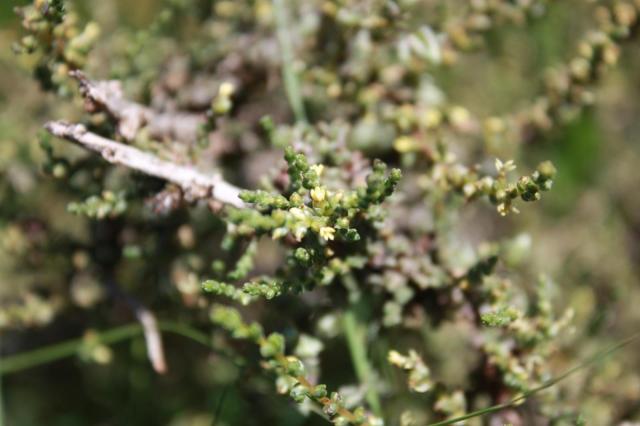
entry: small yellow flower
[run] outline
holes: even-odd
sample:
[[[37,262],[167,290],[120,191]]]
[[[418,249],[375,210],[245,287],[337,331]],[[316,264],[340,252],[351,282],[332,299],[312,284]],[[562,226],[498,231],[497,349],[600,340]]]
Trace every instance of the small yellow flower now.
[[[463,192],[466,197],[471,197],[475,194],[476,190],[476,186],[472,183],[468,183],[463,186]]]
[[[310,166],[310,169],[316,173],[318,177],[321,177],[324,169],[324,165],[320,164],[318,164]]]
[[[394,142],[394,147],[398,152],[403,153],[415,150],[417,146],[416,141],[412,138],[408,136],[399,136]]]
[[[298,226],[294,228],[293,233],[293,234],[297,241],[301,241],[304,236],[306,235],[308,228],[305,226]]]
[[[498,205],[497,208],[498,213],[502,216],[505,216],[512,212],[519,215],[520,211],[518,209],[509,202],[503,202]]]
[[[328,241],[334,240],[335,234],[335,229],[331,227],[321,227],[319,231],[320,237]]]
[[[257,19],[262,23],[269,23],[271,20],[273,15],[273,11],[271,6],[271,2],[267,0],[258,0],[255,4],[255,14]]]
[[[329,1],[325,1],[322,5],[322,10],[326,15],[331,16],[335,16],[338,11],[338,7],[333,2]]]
[[[463,107],[459,106],[453,106],[449,111],[449,119],[454,126],[461,126],[468,122],[470,118],[470,114],[468,110]]]
[[[404,368],[408,361],[407,357],[394,350],[390,350],[387,358],[390,364],[403,368]]]
[[[91,354],[93,360],[97,363],[103,365],[108,364],[112,361],[113,357],[113,351],[108,346],[102,345],[97,345],[93,350]]]
[[[496,158],[495,163],[496,170],[500,173],[507,173],[516,169],[516,166],[513,160],[509,160],[503,163],[500,159]]]
[[[438,127],[442,122],[442,112],[437,109],[429,108],[424,114],[422,118],[423,123],[427,129],[434,129]]]
[[[287,235],[289,233],[288,232],[287,228],[283,227],[279,227],[279,228],[274,229],[272,233],[272,239],[275,240],[279,239]]]
[[[224,82],[220,85],[219,90],[219,96],[226,98],[230,97],[235,91],[235,86],[230,82]]]
[[[329,97],[334,98],[336,98],[340,96],[342,92],[342,89],[339,83],[332,83],[327,89],[327,93]]]
[[[310,191],[310,195],[314,203],[321,203],[325,201],[327,194],[327,190],[323,187],[316,187]]]
[[[484,124],[484,128],[486,132],[493,135],[498,134],[504,132],[506,128],[505,123],[501,118],[495,117],[491,117],[486,120]]]
[[[294,207],[295,208],[291,208],[289,211],[292,215],[292,216],[298,220],[304,220],[306,217],[306,215],[304,211],[300,208]]]

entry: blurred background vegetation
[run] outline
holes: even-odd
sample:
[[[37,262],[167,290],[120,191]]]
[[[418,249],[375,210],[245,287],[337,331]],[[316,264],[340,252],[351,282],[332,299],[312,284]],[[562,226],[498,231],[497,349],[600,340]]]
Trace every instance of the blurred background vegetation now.
[[[542,271],[558,284],[554,300],[559,308],[574,308],[573,332],[561,342],[562,351],[549,359],[553,371],[561,371],[590,354],[637,331],[640,320],[640,101],[640,41],[636,36],[624,44],[620,65],[609,73],[596,90],[598,102],[578,118],[530,144],[498,148],[503,158],[512,158],[527,171],[542,160],[551,159],[559,171],[555,185],[542,202],[508,218],[482,223],[487,226],[477,230],[478,209],[474,207],[461,212],[459,231],[460,250],[487,236],[513,236],[526,257],[513,281],[526,287]],[[42,174],[44,155],[36,137],[47,119],[72,115],[72,106],[61,103],[52,94],[42,92],[31,76],[29,58],[12,54],[11,45],[22,34],[13,7],[27,2],[5,0],[0,3],[0,309],[17,295],[28,294],[34,314],[30,323],[14,327],[0,325],[1,353],[6,355],[80,336],[89,328],[103,330],[119,322],[123,314],[104,300],[89,310],[83,307],[82,294],[71,295],[72,302],[47,296],[73,291],[79,280],[92,278],[71,273],[69,264],[83,259],[69,259],[68,235],[82,242],[92,231],[92,221],[68,213],[67,203],[78,200]],[[159,377],[148,365],[142,336],[113,346],[110,363],[85,362],[77,357],[2,377],[3,412],[6,425],[206,425],[218,412],[220,425],[258,424],[248,413],[266,413],[261,424],[289,426],[323,424],[322,418],[302,416],[288,400],[271,396],[272,379],[259,374],[257,365],[242,371],[223,358],[209,357],[207,349],[178,336],[166,335],[165,340],[171,373]],[[571,0],[551,2],[546,16],[524,27],[506,26],[486,34],[487,48],[461,57],[458,65],[437,70],[434,78],[452,100],[485,117],[519,108],[538,91],[544,69],[567,59],[575,49],[575,41],[589,23],[588,1]],[[640,346],[635,344],[594,368],[571,377],[561,384],[567,412],[580,412],[591,425],[617,424],[621,418],[640,420]],[[105,0],[98,2],[74,1],[83,18],[97,20],[106,30],[133,31],[145,29],[163,7],[162,0]],[[168,267],[149,268],[134,260],[130,276],[146,281],[135,291],[160,314],[170,310],[173,297],[164,285],[176,271]],[[466,356],[456,347],[455,324],[435,330],[429,338],[437,351],[432,369],[454,381]],[[325,375],[329,384],[347,383],[353,376],[348,359],[335,358]],[[46,243],[60,246],[56,254],[45,257],[29,247],[45,233],[56,235]],[[176,244],[168,234],[166,242],[158,242],[157,256]],[[213,232],[222,223],[201,221],[202,233]],[[150,226],[175,231],[174,225],[157,220]],[[96,78],[114,73],[94,63]],[[188,25],[179,32],[188,39]],[[152,46],[160,57],[162,46]],[[202,0],[203,11],[210,7]],[[26,231],[31,240],[23,241]]]

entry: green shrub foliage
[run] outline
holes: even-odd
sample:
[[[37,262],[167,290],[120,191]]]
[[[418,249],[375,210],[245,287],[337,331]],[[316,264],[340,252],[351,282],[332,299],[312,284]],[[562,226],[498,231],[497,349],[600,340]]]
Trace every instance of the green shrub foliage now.
[[[258,393],[276,406],[251,409],[252,420],[224,420],[225,401],[217,413],[219,424],[298,424],[328,421],[338,425],[426,425],[504,403],[541,386],[561,371],[551,363],[572,331],[574,313],[568,300],[553,299],[560,290],[542,270],[532,271],[527,226],[533,226],[564,169],[541,157],[535,147],[573,124],[596,103],[595,86],[613,68],[636,30],[640,2],[628,0],[583,2],[577,9],[585,31],[568,45],[575,52],[542,72],[540,81],[528,88],[530,100],[502,114],[467,103],[448,78],[466,70],[474,57],[495,58],[495,43],[542,26],[559,1],[311,0],[159,0],[142,29],[114,18],[113,2],[38,0],[16,9],[23,30],[13,49],[53,105],[37,118],[45,128],[38,134],[42,189],[21,192],[17,176],[1,184],[2,270],[18,273],[20,290],[0,293],[0,332],[50,327],[79,315],[93,329],[135,319],[142,325],[150,364],[161,374],[181,362],[163,336],[162,320],[175,320],[206,333],[211,352],[188,356],[206,374],[222,376],[202,388],[207,395],[217,395],[225,379],[237,388],[227,401]],[[552,398],[533,395],[523,403],[468,421],[482,424],[568,424],[580,415],[554,391]],[[113,350],[90,333],[83,340],[81,359],[113,368],[119,361]],[[41,196],[54,201],[26,219],[19,209],[38,206],[23,199]],[[277,407],[302,413],[298,423],[277,416]],[[19,173],[2,164],[2,174]]]

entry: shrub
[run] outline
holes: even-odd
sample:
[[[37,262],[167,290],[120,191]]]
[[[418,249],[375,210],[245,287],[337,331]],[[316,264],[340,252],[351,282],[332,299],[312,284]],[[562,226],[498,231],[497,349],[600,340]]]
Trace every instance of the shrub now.
[[[553,398],[538,395],[559,372],[550,361],[571,333],[573,304],[553,301],[559,287],[541,271],[533,271],[529,252],[530,238],[516,230],[525,223],[512,218],[522,210],[531,219],[553,189],[557,171],[551,160],[536,161],[536,147],[579,119],[595,103],[595,86],[618,61],[623,46],[635,33],[640,2],[612,1],[578,7],[593,12],[566,63],[548,69],[531,101],[505,115],[451,99],[446,80],[479,54],[489,63],[496,57],[482,52],[517,31],[541,25],[555,1],[470,1],[229,1],[163,0],[142,31],[110,19],[113,3],[90,4],[108,16],[83,9],[82,3],[37,0],[17,10],[24,32],[14,47],[51,103],[45,125],[38,137],[43,173],[40,189],[20,190],[18,172],[3,165],[2,201],[1,224],[5,269],[21,278],[22,291],[8,292],[0,307],[0,330],[16,330],[76,320],[98,328],[133,317],[141,324],[90,333],[66,346],[6,359],[4,374],[78,352],[88,364],[128,365],[108,345],[143,333],[148,358],[156,372],[185,377],[184,385],[216,397],[222,407],[204,418],[239,424],[300,424],[325,419],[337,425],[418,425],[485,414],[491,424],[559,424],[580,419],[580,411],[569,407],[571,398],[552,388]],[[276,402],[275,392],[289,396],[308,421],[258,402],[248,418],[224,413],[226,383],[235,383],[232,406],[256,398]],[[177,366],[176,346],[161,341],[173,332],[208,346],[206,352],[183,353],[189,365]]]

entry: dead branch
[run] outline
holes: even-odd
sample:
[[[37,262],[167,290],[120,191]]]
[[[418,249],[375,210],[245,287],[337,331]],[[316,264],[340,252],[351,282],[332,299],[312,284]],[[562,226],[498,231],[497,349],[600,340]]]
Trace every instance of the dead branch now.
[[[160,139],[169,139],[187,142],[193,142],[197,140],[199,130],[201,125],[205,123],[206,119],[205,115],[180,112],[160,112],[149,107],[125,99],[120,81],[115,80],[107,81],[93,81],[87,78],[85,74],[78,70],[70,71],[70,75],[78,81],[81,93],[89,105],[89,109],[97,108],[106,111],[118,121],[118,131],[126,140],[132,140],[141,128],[146,127],[153,138]]]
[[[153,368],[158,374],[162,374],[166,373],[168,369],[165,355],[162,343],[162,337],[158,327],[156,318],[152,311],[131,295],[123,290],[114,280],[107,280],[105,284],[114,298],[124,301],[134,314],[142,327],[149,360]]]
[[[166,373],[167,369],[166,361],[163,348],[161,334],[158,328],[156,319],[153,313],[148,309],[141,305],[135,309],[136,317],[142,326],[149,359],[155,371],[160,374]]]
[[[88,131],[83,125],[60,121],[46,123],[45,128],[53,135],[75,143],[99,154],[110,163],[123,166],[133,170],[171,182],[179,186],[183,190],[186,200],[211,199],[239,208],[246,207],[245,203],[238,197],[241,189],[225,181],[219,173],[213,174],[207,174],[200,171],[191,166],[181,165],[163,160],[152,154],[143,151],[137,148],[114,141]]]

